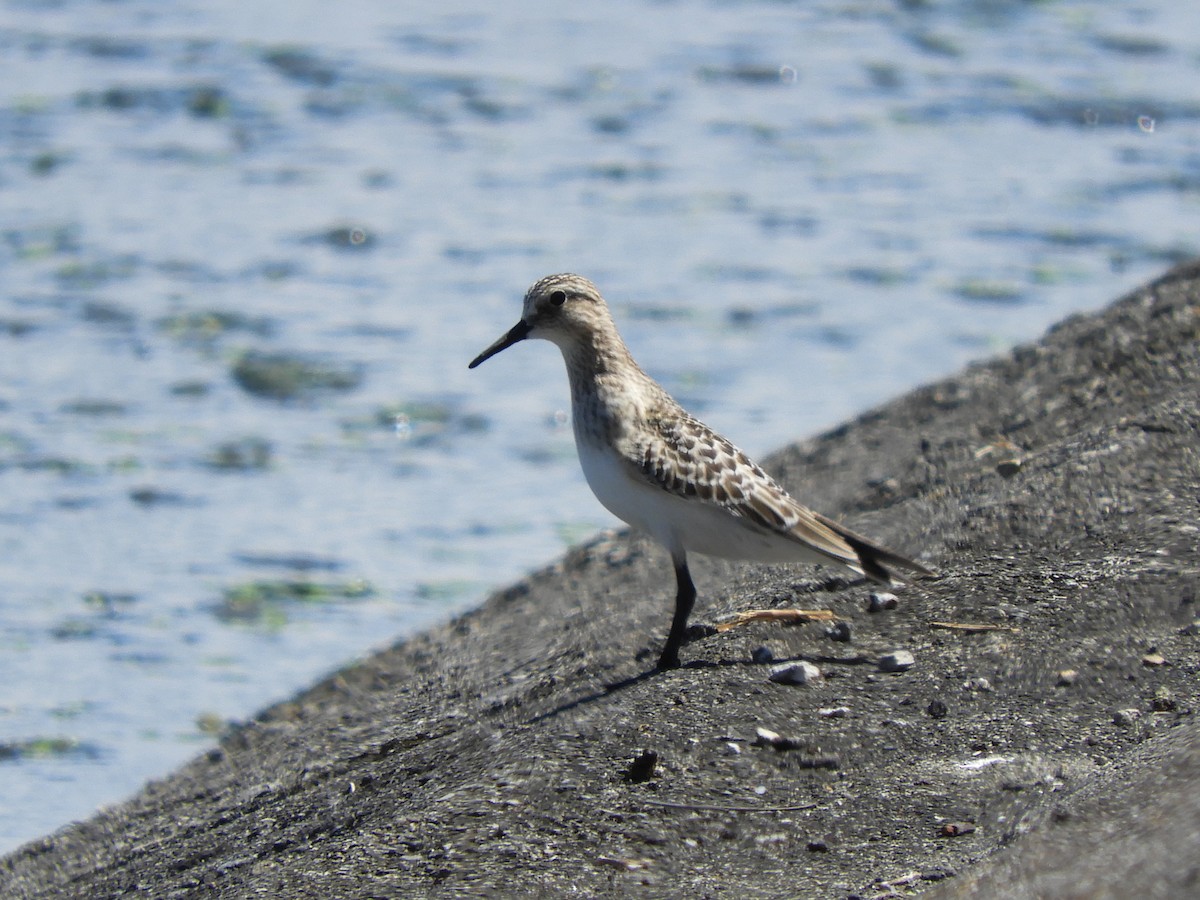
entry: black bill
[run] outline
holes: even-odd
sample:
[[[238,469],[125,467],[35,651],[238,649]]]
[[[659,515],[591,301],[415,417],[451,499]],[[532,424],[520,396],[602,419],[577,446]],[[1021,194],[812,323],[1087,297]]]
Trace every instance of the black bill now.
[[[524,320],[520,320],[516,325],[469,363],[469,368],[473,369],[486,360],[516,343],[520,342],[528,336],[531,327]]]

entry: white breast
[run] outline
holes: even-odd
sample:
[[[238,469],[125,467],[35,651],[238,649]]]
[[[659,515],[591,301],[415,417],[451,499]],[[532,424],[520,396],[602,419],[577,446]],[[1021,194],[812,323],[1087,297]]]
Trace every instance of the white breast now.
[[[612,513],[630,525],[650,535],[677,557],[685,550],[721,557],[769,562],[828,562],[827,558],[798,541],[782,533],[766,531],[716,504],[695,498],[676,496],[644,480],[610,446],[579,439],[577,435],[577,449],[585,478],[598,500]]]

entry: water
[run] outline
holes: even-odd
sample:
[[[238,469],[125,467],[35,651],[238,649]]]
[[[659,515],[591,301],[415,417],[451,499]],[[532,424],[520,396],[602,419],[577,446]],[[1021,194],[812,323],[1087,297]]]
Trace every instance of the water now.
[[[210,744],[223,721],[242,719],[356,657],[464,608],[612,521],[589,495],[574,460],[561,360],[548,344],[521,345],[470,374],[465,363],[516,320],[524,287],[549,271],[578,270],[600,283],[635,354],[685,405],[758,455],[1039,332],[1071,311],[1093,309],[1198,249],[1200,6],[1155,0],[1137,3],[617,2],[587,11],[546,3],[274,3],[30,0],[0,4],[0,850],[12,847],[121,798]],[[263,354],[294,365],[262,373]]]

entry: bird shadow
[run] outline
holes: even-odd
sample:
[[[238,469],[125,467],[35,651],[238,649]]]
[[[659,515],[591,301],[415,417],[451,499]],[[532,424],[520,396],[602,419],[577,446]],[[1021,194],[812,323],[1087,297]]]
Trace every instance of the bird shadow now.
[[[656,676],[665,674],[665,670],[654,667],[634,675],[614,682],[605,683],[601,690],[597,690],[561,704],[537,715],[530,719],[530,724],[535,724],[554,717],[563,713],[568,712],[609,697],[618,692],[626,690],[651,679]]]
[[[565,702],[551,709],[536,715],[529,720],[530,724],[535,724],[565,713],[604,699],[648,681],[658,676],[667,676],[676,671],[736,667],[760,666],[751,659],[731,659],[723,658],[718,660],[704,659],[691,660],[674,669],[663,669],[652,667],[637,674],[615,681],[604,683],[603,688]]]
[[[604,684],[603,688],[565,702],[530,719],[530,724],[535,724],[606,698],[634,687],[657,676],[664,676],[673,671],[652,667],[635,675]],[[805,660],[828,665],[861,665],[874,661],[867,655],[840,656],[825,654],[800,654],[793,657],[777,658],[770,661],[775,664]],[[870,583],[866,578],[848,579],[837,574],[824,579],[808,583],[807,590],[800,590],[797,594],[835,592]],[[764,664],[748,658],[696,659],[683,664],[679,669],[700,669],[746,667],[757,667]],[[695,623],[690,626],[686,644],[697,643],[717,633],[716,626]]]

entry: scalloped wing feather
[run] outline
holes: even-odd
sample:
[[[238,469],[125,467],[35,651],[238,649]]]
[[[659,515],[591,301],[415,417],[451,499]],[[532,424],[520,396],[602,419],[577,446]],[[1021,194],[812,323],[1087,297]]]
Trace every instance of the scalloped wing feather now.
[[[842,537],[833,523],[795,501],[765,472],[732,443],[687,414],[673,411],[671,415],[647,420],[651,438],[637,441],[627,458],[639,475],[657,487],[675,495],[713,504],[767,532],[786,536],[813,549],[840,564],[861,571],[864,564],[853,545]]]

